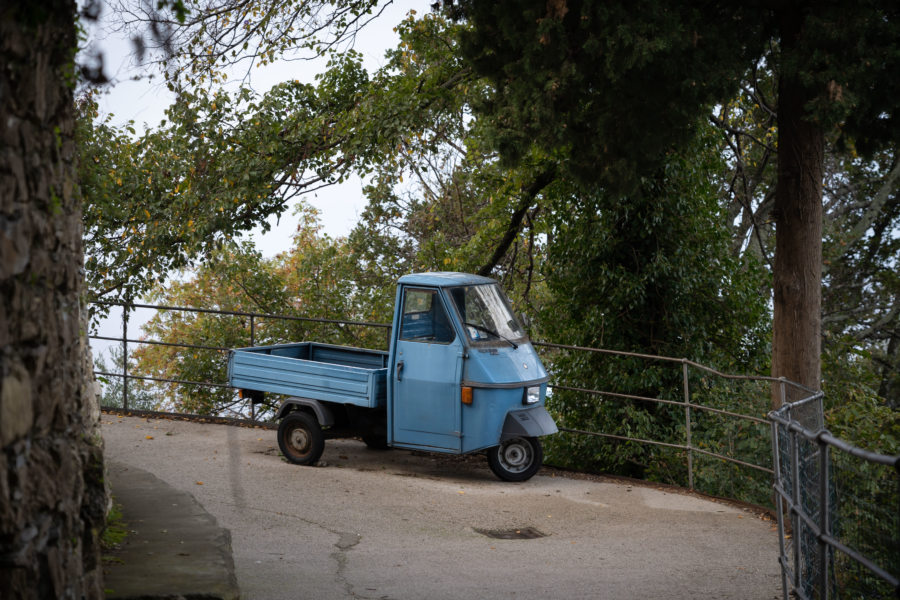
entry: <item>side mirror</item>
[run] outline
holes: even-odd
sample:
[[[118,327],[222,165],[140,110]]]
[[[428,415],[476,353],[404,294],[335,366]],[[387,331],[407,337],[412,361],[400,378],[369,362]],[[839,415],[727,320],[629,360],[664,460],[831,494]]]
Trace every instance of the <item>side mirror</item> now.
[[[527,315],[523,313],[522,312],[519,316],[520,323],[526,327],[530,327],[532,323],[530,317]]]

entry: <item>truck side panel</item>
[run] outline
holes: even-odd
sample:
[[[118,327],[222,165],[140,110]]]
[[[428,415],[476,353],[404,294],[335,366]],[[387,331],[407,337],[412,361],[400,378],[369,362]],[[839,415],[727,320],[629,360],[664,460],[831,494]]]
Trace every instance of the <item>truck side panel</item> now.
[[[232,350],[229,355],[228,371],[230,385],[237,388],[282,394],[342,404],[351,404],[368,408],[374,408],[386,405],[387,354],[382,352],[308,343],[303,343]]]

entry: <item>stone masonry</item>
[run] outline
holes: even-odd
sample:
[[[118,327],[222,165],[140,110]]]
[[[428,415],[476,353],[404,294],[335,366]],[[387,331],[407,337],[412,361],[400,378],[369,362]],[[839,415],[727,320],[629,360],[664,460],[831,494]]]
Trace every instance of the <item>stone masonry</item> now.
[[[75,38],[75,0],[4,0],[0,5],[0,271],[0,598],[103,598],[98,535],[103,526],[106,498],[103,486],[103,454],[97,433],[96,395],[85,353],[84,328],[80,306],[82,287],[81,213],[75,178],[73,83]]]

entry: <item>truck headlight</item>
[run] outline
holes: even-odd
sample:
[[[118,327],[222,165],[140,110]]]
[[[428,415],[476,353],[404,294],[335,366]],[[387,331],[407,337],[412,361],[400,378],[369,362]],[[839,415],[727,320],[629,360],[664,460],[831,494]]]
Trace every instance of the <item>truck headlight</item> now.
[[[540,400],[540,386],[534,386],[530,387],[527,387],[525,391],[523,402],[526,405],[538,403]]]

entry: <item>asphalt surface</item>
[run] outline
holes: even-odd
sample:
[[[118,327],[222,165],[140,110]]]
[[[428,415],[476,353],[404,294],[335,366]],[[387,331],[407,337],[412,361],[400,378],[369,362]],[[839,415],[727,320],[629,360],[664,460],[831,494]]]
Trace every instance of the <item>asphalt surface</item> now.
[[[108,600],[122,600],[148,598],[197,598],[225,600],[238,600],[239,594],[233,563],[230,533],[218,525],[215,519],[188,493],[174,488],[147,471],[110,461],[107,466],[111,487],[122,510],[122,518],[127,524],[128,535],[120,546],[106,555],[104,566],[104,586]]]
[[[234,570],[242,599],[480,599],[484,598],[649,599],[773,599],[781,596],[777,541],[773,523],[752,512],[687,493],[591,478],[570,478],[546,470],[527,482],[514,484],[498,481],[489,471],[483,456],[449,458],[405,451],[374,452],[354,440],[329,441],[319,467],[296,467],[279,458],[275,431],[178,421],[104,415],[102,419],[107,459],[118,469],[147,471],[175,492],[194,499],[210,519],[203,525],[230,531]],[[159,517],[173,524],[155,537],[170,540],[183,509],[158,501]],[[209,560],[189,551],[180,566],[189,573],[209,566]],[[209,544],[225,550],[224,537]],[[118,497],[121,491],[112,476],[113,494]],[[140,495],[150,499],[155,491],[144,489]],[[530,539],[497,539],[490,534]]]

